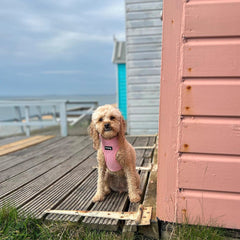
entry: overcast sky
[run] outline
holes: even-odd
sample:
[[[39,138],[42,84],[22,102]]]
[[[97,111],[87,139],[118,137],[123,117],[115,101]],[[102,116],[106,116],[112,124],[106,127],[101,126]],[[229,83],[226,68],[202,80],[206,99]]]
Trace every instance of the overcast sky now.
[[[115,68],[111,61],[113,46],[113,35],[115,34],[118,38],[123,39],[125,30],[124,15],[124,0],[15,0],[1,0],[0,13],[0,96],[24,96],[90,94],[115,94],[116,77]]]

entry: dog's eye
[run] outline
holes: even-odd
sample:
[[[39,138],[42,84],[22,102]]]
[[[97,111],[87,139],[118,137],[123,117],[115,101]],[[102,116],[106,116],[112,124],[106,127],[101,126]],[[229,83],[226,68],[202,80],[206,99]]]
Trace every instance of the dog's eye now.
[[[116,117],[112,116],[111,115],[110,120],[114,120],[115,118]]]
[[[102,122],[103,120],[103,118],[99,118],[99,122]]]

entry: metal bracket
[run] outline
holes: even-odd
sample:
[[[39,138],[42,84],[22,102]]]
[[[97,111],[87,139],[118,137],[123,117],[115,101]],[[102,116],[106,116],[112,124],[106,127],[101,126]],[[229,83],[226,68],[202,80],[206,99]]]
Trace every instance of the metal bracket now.
[[[69,215],[87,217],[93,217],[104,218],[122,220],[130,220],[134,221],[138,225],[150,225],[150,223],[152,212],[152,207],[145,207],[142,205],[140,205],[137,212],[122,212],[102,211],[92,211],[72,210],[47,210],[43,212],[46,214],[58,214]]]
[[[133,148],[136,150],[144,150],[147,149],[145,150],[150,149],[154,149],[156,146],[156,144],[152,145],[154,146],[137,146]]]

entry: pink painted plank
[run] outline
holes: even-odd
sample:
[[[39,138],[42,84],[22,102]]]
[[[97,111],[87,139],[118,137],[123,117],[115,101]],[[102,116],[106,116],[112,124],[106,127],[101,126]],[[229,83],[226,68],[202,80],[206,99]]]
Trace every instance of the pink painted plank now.
[[[180,129],[181,130],[180,139],[179,150],[180,152],[203,153],[223,154],[227,154],[240,155],[240,118],[209,118],[205,117],[197,118],[192,117],[183,119]]]
[[[162,50],[161,87],[160,94],[161,98],[160,103],[159,128],[159,140],[158,157],[158,163],[157,200],[157,217],[162,220],[173,222],[176,218],[176,196],[177,188],[176,183],[177,161],[178,155],[177,148],[178,126],[179,117],[178,112],[178,108],[180,104],[178,97],[180,93],[178,86],[180,83],[180,78],[177,70],[180,63],[180,55],[178,54],[182,40],[181,31],[180,27],[182,18],[182,12],[178,9],[182,9],[183,1],[175,0],[164,1],[163,8],[163,19],[167,19],[163,23],[163,44],[164,46]]]
[[[183,46],[183,77],[240,77],[240,39],[222,39],[220,40],[216,39],[198,40],[190,41]]]
[[[190,1],[186,6],[185,11],[185,18],[184,35],[187,37],[209,37],[232,36],[240,36],[239,26],[240,20],[240,2],[235,0],[227,0],[223,1],[202,1],[194,2]]]
[[[221,193],[215,192],[193,191],[183,191],[178,194],[177,221],[178,223],[182,223],[187,219],[188,223],[193,224],[211,225],[212,226],[240,229],[239,212],[240,214],[240,194]]]
[[[186,154],[182,154],[179,163],[179,188],[188,189],[208,190],[217,191],[231,192],[240,193],[240,183],[239,179],[240,167],[240,156],[234,156],[212,155]]]
[[[188,115],[221,116],[240,116],[240,80],[224,79],[225,80],[216,79],[212,80],[208,79],[202,79],[200,80],[187,80],[183,82],[182,87],[181,111],[182,115]]]

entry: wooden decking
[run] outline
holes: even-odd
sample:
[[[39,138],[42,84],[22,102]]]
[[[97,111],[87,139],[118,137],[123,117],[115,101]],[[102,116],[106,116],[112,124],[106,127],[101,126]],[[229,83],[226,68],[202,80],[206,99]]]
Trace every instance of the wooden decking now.
[[[44,211],[48,209],[75,210],[123,211],[133,211],[138,208],[138,204],[130,204],[126,193],[119,193],[113,192],[102,202],[93,204],[91,200],[96,191],[97,179],[97,170],[93,167],[97,165],[96,156],[96,152],[92,147],[92,143],[88,136],[72,136],[70,137],[56,137],[35,145],[0,157],[0,208],[5,204],[14,205],[22,211],[30,213],[37,218],[43,218],[49,220],[80,221],[92,228],[111,230],[117,230],[120,224],[120,220],[116,220],[88,217],[82,218],[78,216],[59,215],[53,214],[45,214]],[[137,166],[149,166],[152,161],[154,149],[140,149],[136,149],[137,157]],[[132,136],[127,139],[135,146],[154,146],[157,137],[136,137]],[[149,174],[149,170],[140,172],[141,178],[141,189],[145,191]],[[0,145],[11,143],[14,139],[1,140]],[[128,221],[126,225],[131,226],[134,222]]]

